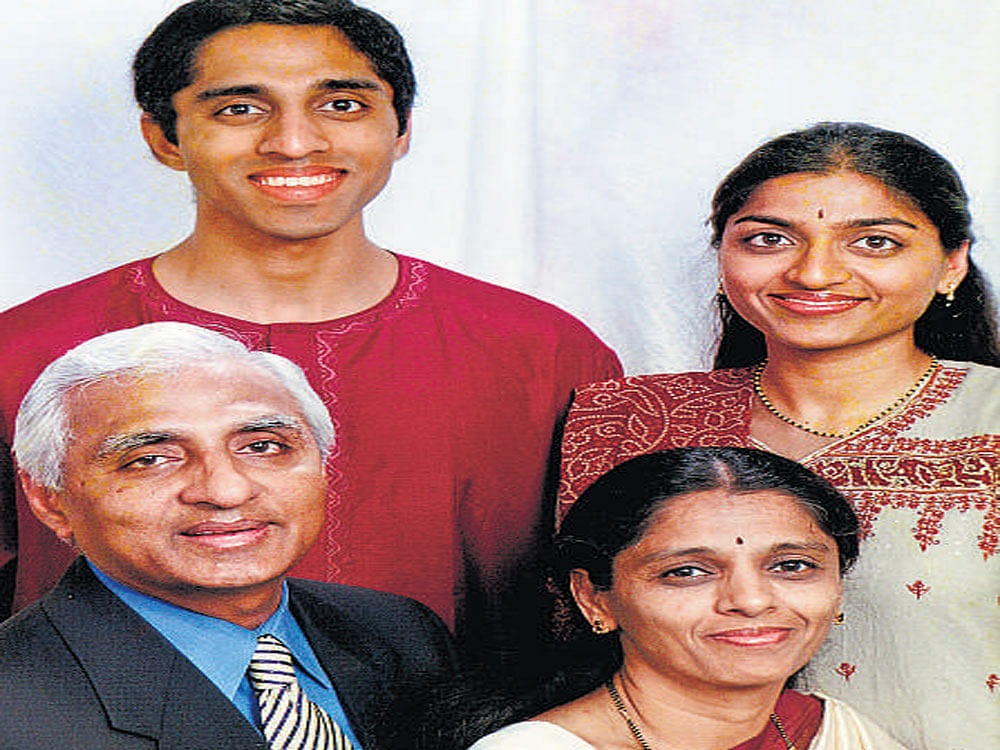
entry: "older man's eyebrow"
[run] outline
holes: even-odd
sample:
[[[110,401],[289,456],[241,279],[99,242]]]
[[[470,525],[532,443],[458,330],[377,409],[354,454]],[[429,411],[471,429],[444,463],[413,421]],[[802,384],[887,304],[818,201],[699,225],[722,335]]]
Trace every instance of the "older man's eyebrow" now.
[[[249,421],[241,425],[237,430],[238,433],[247,433],[272,430],[293,430],[299,432],[305,432],[306,428],[301,419],[294,416],[286,415],[267,415]]]
[[[102,441],[97,449],[98,459],[127,452],[136,448],[176,440],[179,436],[175,433],[167,431],[150,431],[108,436]]]

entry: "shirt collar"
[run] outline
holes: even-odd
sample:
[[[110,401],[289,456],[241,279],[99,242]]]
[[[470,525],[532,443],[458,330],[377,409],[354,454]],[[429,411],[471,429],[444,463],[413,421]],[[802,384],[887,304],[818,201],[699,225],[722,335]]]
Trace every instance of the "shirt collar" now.
[[[198,613],[139,592],[113,579],[87,560],[97,578],[127,605],[141,616],[197,667],[232,701],[244,676],[260,634],[270,633],[280,639],[291,651],[297,665],[328,690],[333,688],[317,659],[298,623],[289,609],[287,584],[283,581],[281,601],[276,612],[257,628],[251,630],[221,619]]]

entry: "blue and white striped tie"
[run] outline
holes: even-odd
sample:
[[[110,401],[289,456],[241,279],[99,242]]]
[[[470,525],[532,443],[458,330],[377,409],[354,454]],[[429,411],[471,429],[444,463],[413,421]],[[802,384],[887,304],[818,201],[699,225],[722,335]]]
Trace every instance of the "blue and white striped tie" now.
[[[272,750],[352,750],[352,745],[339,725],[320,707],[312,702],[302,691],[296,678],[291,653],[281,641],[271,634],[258,636],[257,645],[248,669],[248,678],[257,695],[261,716],[261,729]]]

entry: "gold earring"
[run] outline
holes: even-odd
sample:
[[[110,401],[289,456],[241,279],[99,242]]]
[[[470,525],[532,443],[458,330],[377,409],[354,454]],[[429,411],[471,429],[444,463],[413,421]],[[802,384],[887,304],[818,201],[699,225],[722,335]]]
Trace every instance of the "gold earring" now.
[[[945,295],[945,302],[946,306],[950,306],[954,302],[955,298],[954,288],[950,288]]]
[[[726,293],[722,279],[721,280],[721,276],[718,281],[717,290],[717,296],[721,297],[726,295]]]
[[[592,629],[595,634],[599,635],[603,635],[609,633],[610,629],[598,618],[593,621],[592,625]]]
[[[834,616],[833,621],[833,625],[843,625],[846,619],[843,611],[840,611]]]

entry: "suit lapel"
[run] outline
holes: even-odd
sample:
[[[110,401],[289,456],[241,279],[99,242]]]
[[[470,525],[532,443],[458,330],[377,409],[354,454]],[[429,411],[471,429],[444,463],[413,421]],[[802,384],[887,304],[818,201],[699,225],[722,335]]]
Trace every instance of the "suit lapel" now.
[[[158,740],[160,748],[188,749],[194,746],[238,750],[267,747],[261,736],[226,697],[188,660],[142,618],[121,601],[96,579],[83,559],[79,558],[71,566],[56,589],[42,604],[45,612],[87,674],[113,728]]]
[[[395,698],[394,694],[387,689],[385,675],[398,671],[395,655],[388,649],[380,648],[371,642],[371,633],[359,633],[355,623],[341,614],[332,603],[315,598],[311,593],[298,588],[289,580],[289,606],[336,690],[338,697],[356,735],[366,750],[377,748],[386,731],[395,727],[386,726],[384,719]]]

